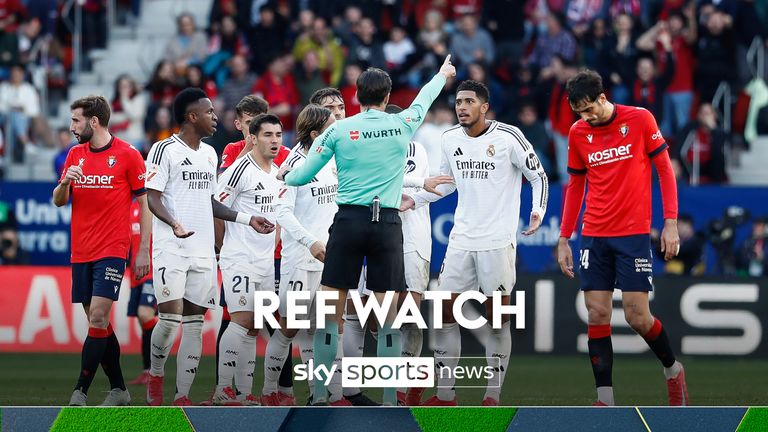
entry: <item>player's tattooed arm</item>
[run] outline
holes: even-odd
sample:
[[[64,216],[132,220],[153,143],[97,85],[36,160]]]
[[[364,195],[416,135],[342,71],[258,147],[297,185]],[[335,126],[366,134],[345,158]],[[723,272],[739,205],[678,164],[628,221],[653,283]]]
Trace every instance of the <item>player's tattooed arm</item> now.
[[[216,218],[231,222],[235,222],[250,225],[253,229],[262,234],[269,234],[275,230],[275,225],[264,217],[248,215],[246,214],[237,212],[216,200],[212,194],[211,199],[213,212],[213,216]]]
[[[192,231],[186,231],[180,223],[171,216],[168,210],[162,202],[162,192],[154,189],[147,189],[147,201],[149,209],[154,215],[156,217],[163,222],[172,227],[175,236],[179,238],[187,238],[195,233]]]

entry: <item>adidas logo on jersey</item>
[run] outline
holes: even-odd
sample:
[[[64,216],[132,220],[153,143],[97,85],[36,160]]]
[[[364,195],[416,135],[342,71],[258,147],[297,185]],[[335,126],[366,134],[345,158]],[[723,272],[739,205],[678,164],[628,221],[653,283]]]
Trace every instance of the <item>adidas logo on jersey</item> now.
[[[460,147],[454,152],[454,156],[463,156],[463,153]]]
[[[185,158],[184,161],[182,161],[181,165],[184,166],[190,166],[192,165],[191,161],[187,158]]]
[[[260,181],[255,188],[255,190],[263,190],[265,189],[262,183]]]

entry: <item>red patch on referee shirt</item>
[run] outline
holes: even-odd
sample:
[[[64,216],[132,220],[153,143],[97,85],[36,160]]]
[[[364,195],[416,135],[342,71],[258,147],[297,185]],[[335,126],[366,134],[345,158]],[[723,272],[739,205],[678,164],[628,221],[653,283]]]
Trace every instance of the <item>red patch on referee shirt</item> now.
[[[359,139],[359,131],[357,130],[353,130],[349,131],[349,136],[351,140],[355,141]]]

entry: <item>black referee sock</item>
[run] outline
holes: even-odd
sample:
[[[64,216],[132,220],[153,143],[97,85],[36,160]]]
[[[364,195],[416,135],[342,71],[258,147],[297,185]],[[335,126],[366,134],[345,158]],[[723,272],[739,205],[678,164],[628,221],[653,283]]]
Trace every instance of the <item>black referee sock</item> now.
[[[107,344],[108,331],[105,329],[90,327],[88,331],[88,335],[84,342],[81,357],[81,368],[80,375],[77,382],[76,388],[87,394],[89,388],[98,369],[100,362],[104,355]]]
[[[596,387],[612,387],[612,372],[613,354],[612,343],[610,333],[610,325],[601,325],[597,326],[588,326],[588,349],[594,377],[595,379]]]
[[[661,323],[658,319],[654,318],[654,323],[652,327],[646,335],[644,335],[644,338],[651,349],[655,354],[665,368],[669,368],[674,364],[676,359],[670,345],[668,337]]]
[[[118,339],[112,330],[111,323],[107,329],[108,333],[106,348],[101,363],[101,365],[110,382],[110,389],[118,388],[124,390],[126,389],[120,364],[120,347]]]

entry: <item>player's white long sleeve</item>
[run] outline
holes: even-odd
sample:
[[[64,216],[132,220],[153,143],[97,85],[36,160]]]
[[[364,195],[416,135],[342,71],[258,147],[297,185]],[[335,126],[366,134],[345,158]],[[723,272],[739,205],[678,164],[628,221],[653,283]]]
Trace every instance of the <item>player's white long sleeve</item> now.
[[[546,212],[549,191],[548,178],[545,173],[542,171],[529,175],[527,171],[525,175],[532,187],[532,212],[538,213],[543,218]]]
[[[318,239],[313,235],[299,222],[294,213],[297,192],[296,187],[286,186],[287,190],[284,192],[281,191],[283,195],[277,204],[277,223],[295,239],[306,247],[310,247]]]
[[[404,178],[403,188],[424,188],[425,178],[423,177],[415,176],[411,175],[406,175]]]

